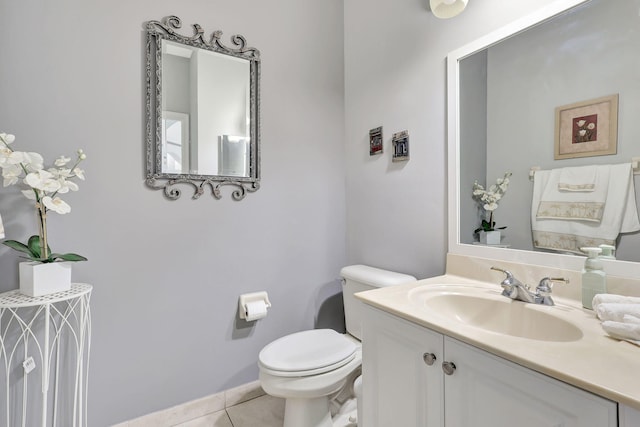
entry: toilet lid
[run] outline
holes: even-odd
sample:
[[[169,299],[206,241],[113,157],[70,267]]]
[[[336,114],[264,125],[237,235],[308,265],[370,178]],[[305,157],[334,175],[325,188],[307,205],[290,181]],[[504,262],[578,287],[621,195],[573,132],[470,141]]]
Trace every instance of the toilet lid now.
[[[356,344],[335,331],[330,329],[318,329],[299,332],[277,339],[263,348],[259,355],[259,360],[262,366],[270,370],[291,373],[313,371],[313,375],[336,369],[352,360],[357,349]]]

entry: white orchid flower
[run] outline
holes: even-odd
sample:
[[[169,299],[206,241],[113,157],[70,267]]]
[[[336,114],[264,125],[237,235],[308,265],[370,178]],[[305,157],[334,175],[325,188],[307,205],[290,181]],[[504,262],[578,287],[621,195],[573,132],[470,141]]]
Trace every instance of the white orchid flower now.
[[[27,158],[26,152],[12,151],[9,155],[7,159],[7,163],[11,165],[17,165],[21,163],[25,163]]]
[[[585,122],[586,124],[586,120],[582,119],[584,120],[580,120],[575,124],[578,124],[576,125],[580,127],[584,126]]]
[[[73,171],[76,177],[77,177],[82,180],[85,180],[85,172],[84,170],[77,167],[73,169]]]
[[[39,154],[34,152],[26,153],[26,157],[27,161],[25,165],[29,172],[33,172],[38,171],[44,169],[44,161],[43,157]]]
[[[54,165],[58,167],[60,167],[64,166],[71,161],[71,158],[60,156],[59,158],[55,160]]]
[[[60,185],[59,181],[54,178],[53,174],[45,170],[38,170],[40,171],[30,173],[25,177],[24,182],[31,187],[45,192],[54,192],[60,189]]]
[[[7,160],[8,164],[21,164],[30,172],[34,172],[43,169],[44,158],[40,154],[32,152],[25,152],[13,151],[9,156]]]
[[[78,191],[79,188],[78,185],[71,181],[66,180],[62,178],[61,178],[57,180],[60,184],[60,188],[56,191],[59,193],[66,193],[70,191]]]
[[[4,179],[3,182],[3,186],[6,187],[14,184],[18,182],[19,178],[23,171],[19,165],[5,165],[2,169],[2,175]]]
[[[59,214],[65,214],[70,212],[71,208],[68,204],[58,197],[53,198],[49,196],[44,196],[41,201],[44,206],[48,209],[52,210]]]
[[[67,179],[73,177],[73,174],[71,174],[71,169],[65,168],[49,168],[48,170],[55,178],[60,179]]]
[[[39,190],[30,189],[28,190],[22,190],[22,194],[29,200],[36,200],[36,195],[34,191],[38,191]]]
[[[593,130],[596,126],[595,123],[589,123],[587,126],[587,127],[589,130]]]
[[[497,179],[495,184],[491,185],[488,190],[484,190],[484,187],[476,181],[474,182],[472,194],[474,199],[478,201],[485,211],[489,211],[490,215],[488,221],[483,219],[481,228],[477,229],[476,232],[481,230],[488,231],[494,230],[494,226],[495,224],[493,211],[498,208],[498,203],[506,192],[510,182],[509,178],[512,176],[512,172],[506,172],[503,177]]]
[[[9,148],[0,146],[0,167],[4,167],[4,165],[8,165],[8,161],[9,157],[10,156],[12,151]]]
[[[15,136],[11,134],[1,133],[0,134],[0,138],[6,145],[13,143],[15,139]]]

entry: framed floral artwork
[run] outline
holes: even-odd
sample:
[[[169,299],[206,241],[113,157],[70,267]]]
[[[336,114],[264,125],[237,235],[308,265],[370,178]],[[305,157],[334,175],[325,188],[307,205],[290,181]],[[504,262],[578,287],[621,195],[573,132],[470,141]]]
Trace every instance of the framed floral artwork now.
[[[556,108],[555,137],[555,146],[554,159],[558,160],[571,158],[596,156],[616,154],[617,148],[618,94],[562,106]]]

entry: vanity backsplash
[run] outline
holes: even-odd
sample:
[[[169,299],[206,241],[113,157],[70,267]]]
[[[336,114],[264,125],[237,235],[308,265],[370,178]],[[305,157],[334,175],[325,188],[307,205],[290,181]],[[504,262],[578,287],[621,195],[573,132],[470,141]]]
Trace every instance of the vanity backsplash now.
[[[556,284],[553,288],[553,295],[559,297],[581,301],[581,291],[582,271],[567,270],[523,263],[519,263],[448,253],[447,258],[446,274],[454,275],[485,282],[494,283],[498,286],[504,275],[490,269],[492,265],[509,271],[534,290],[542,278],[549,277],[561,277],[569,280],[569,284]],[[640,280],[621,277],[608,274],[606,278],[608,293],[640,297]]]

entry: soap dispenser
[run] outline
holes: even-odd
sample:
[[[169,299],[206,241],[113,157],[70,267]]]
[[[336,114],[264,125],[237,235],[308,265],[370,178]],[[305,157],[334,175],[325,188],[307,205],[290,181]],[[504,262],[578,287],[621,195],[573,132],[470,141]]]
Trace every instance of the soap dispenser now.
[[[602,249],[602,253],[599,257],[602,259],[610,259],[615,260],[615,246],[610,245],[606,244],[602,244],[598,247]]]
[[[582,271],[582,304],[584,308],[592,309],[592,305],[593,297],[597,294],[606,293],[606,273],[604,272],[602,264],[598,256],[602,252],[602,248],[592,247],[585,247],[580,250],[587,253],[588,257],[585,262],[584,268]]]

